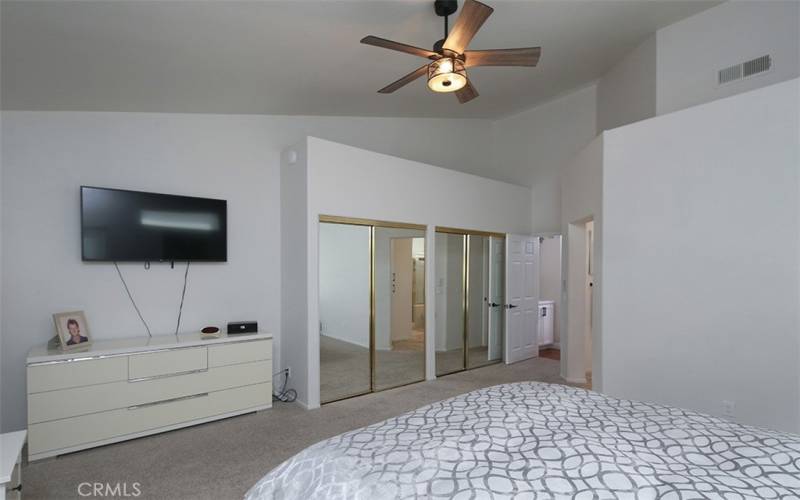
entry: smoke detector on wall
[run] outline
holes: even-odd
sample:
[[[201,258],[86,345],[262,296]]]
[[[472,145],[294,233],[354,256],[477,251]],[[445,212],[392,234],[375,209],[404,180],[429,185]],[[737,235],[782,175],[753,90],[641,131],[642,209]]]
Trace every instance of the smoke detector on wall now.
[[[739,81],[757,75],[763,74],[769,72],[772,67],[772,60],[770,55],[765,55],[760,57],[753,59],[722,69],[718,71],[718,85],[722,85]]]

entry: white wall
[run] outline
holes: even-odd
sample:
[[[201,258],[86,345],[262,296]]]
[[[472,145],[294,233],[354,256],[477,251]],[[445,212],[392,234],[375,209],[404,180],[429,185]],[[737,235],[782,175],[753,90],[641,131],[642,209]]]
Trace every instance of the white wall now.
[[[531,189],[492,180],[406,159],[317,138],[311,136],[308,140],[309,158],[309,204],[317,213],[342,216],[453,227],[499,232],[512,232],[529,231],[531,215],[528,209]]]
[[[318,270],[318,219],[321,214],[421,224],[428,226],[444,226],[499,232],[529,232],[531,224],[531,191],[527,188],[504,183],[320,139],[309,137],[307,141],[308,159],[308,302],[309,306],[307,330],[309,364],[298,368],[308,371],[308,388],[298,387],[298,399],[312,407],[319,405]],[[432,339],[434,303],[426,322],[426,334]],[[428,266],[427,277],[435,277],[435,266]],[[435,297],[430,286],[426,297]],[[432,366],[429,358],[427,366],[429,377]],[[428,262],[437,262],[434,255]]]
[[[370,248],[370,231],[368,227],[339,224],[320,224],[319,239],[319,284],[320,295],[319,299],[321,334],[340,340],[368,348],[370,343]]]
[[[657,31],[657,111],[659,115],[797,77],[800,75],[800,2],[794,1],[763,0],[759,1],[736,0],[729,1]],[[773,55],[773,67],[772,72],[718,87],[717,70],[767,54]]]
[[[47,341],[53,333],[51,314],[62,310],[85,309],[95,338],[138,336],[145,334],[111,265],[81,263],[79,237],[79,185],[85,184],[223,198],[229,201],[229,263],[195,265],[190,272],[183,322],[183,330],[240,319],[258,319],[261,328],[278,334],[281,329],[279,205],[279,158],[281,149],[310,133],[403,156],[464,168],[482,168],[491,159],[483,141],[491,128],[488,122],[477,120],[254,116],[183,114],[39,112],[2,112],[2,280],[2,373],[3,429],[25,427],[25,356],[30,347]],[[156,264],[149,272],[133,264],[121,266],[134,294],[155,333],[168,333],[175,323],[183,271]],[[276,368],[279,364],[280,338],[276,336]],[[304,249],[286,248],[284,252],[300,253]],[[440,141],[453,146],[442,149]]]
[[[292,366],[302,366],[308,362],[308,354],[307,320],[309,307],[306,292],[309,280],[307,269],[308,250],[307,233],[305,225],[308,216],[307,171],[307,147],[299,147],[291,152],[285,151],[281,154],[279,199],[280,219],[280,251],[277,276],[281,292],[278,312],[280,320],[279,342],[273,346],[273,372]],[[290,374],[291,387],[304,387],[308,384],[307,372],[303,370],[296,370]],[[305,146],[305,138],[299,144]]]
[[[463,346],[463,236],[436,232],[435,240],[436,278],[435,309],[436,313],[436,324],[435,347],[436,351],[445,351],[459,348]]]
[[[599,132],[655,116],[656,112],[656,71],[657,49],[656,36],[652,35],[630,52],[604,75],[597,83],[597,122],[596,131]]]
[[[3,166],[2,155],[2,151],[3,147],[2,142],[2,113],[0,113],[0,378],[2,378],[3,371],[2,366],[3,325],[2,318],[3,314],[2,295],[2,242],[3,228],[2,205]],[[3,423],[3,414],[4,386],[0,382],[0,433],[4,430]]]
[[[594,84],[513,116],[496,121],[493,126],[493,144],[495,165],[501,165],[505,168],[521,169],[528,173],[528,178],[533,190],[532,216],[534,232],[560,232],[560,185],[561,171],[568,162],[596,136],[596,86]]]
[[[559,171],[574,155],[600,132],[652,117],[796,77],[800,74],[800,1],[755,0],[732,0],[657,31],[633,49],[596,82],[596,95],[592,95],[592,87],[570,91],[560,98],[495,122],[493,128],[494,165],[514,174],[533,186],[534,232],[556,231],[559,224]],[[770,73],[720,87],[715,84],[718,69],[769,53],[773,56],[774,69]]]
[[[800,105],[800,84],[797,79],[606,132],[604,144],[603,219],[602,269],[603,279],[603,390],[611,395],[660,402],[721,415],[724,401],[735,402],[734,418],[743,422],[794,432],[800,430],[800,404],[798,276],[800,253],[800,156],[798,112]]]

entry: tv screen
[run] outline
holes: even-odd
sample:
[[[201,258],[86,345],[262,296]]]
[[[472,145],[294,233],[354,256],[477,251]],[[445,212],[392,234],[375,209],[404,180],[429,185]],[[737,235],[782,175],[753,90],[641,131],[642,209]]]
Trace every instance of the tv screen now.
[[[227,261],[227,201],[221,200],[81,186],[81,199],[82,260],[90,261]]]

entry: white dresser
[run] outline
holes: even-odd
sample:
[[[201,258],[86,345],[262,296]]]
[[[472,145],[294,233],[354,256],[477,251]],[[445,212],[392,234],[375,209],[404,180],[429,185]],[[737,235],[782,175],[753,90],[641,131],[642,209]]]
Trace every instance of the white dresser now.
[[[28,431],[28,458],[34,460],[116,442],[268,408],[272,406],[272,336],[266,333],[246,334],[202,340],[199,333],[145,338],[96,341],[85,350],[65,352],[45,346],[32,349],[27,358]]]

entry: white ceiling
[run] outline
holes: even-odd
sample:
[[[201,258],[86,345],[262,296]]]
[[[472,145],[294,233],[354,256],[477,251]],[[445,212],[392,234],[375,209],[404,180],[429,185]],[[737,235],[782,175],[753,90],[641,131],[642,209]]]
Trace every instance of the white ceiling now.
[[[376,90],[425,63],[421,58],[358,44],[361,37],[371,34],[428,48],[443,34],[442,20],[433,13],[432,1],[213,1],[3,1],[1,5],[2,109],[286,114],[297,115],[407,116],[467,118],[495,118],[530,107],[596,79],[653,31],[719,3],[715,1],[644,0],[534,1],[487,0],[496,10],[470,45],[473,49],[543,46],[541,62],[537,68],[476,68],[468,71],[481,97],[463,106],[452,96],[428,92],[423,78],[391,95],[377,95]]]

